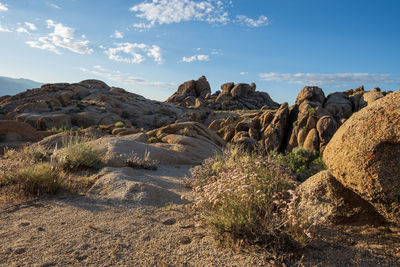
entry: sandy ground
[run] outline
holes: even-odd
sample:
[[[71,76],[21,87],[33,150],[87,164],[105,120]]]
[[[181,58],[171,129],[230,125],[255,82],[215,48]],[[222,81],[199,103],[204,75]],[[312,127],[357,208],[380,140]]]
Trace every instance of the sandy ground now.
[[[7,266],[272,266],[283,266],[264,254],[260,253],[224,248],[218,246],[211,232],[201,224],[200,220],[192,210],[190,202],[175,198],[170,199],[162,205],[128,205],[95,199],[91,196],[63,193],[53,198],[36,200],[21,204],[1,204],[0,209],[0,266]],[[314,241],[304,250],[296,252],[300,257],[295,260],[286,260],[287,266],[400,266],[400,228],[375,227],[374,226],[337,226],[320,230]],[[157,171],[140,171],[141,175],[145,174],[158,181],[158,185],[164,185],[175,194],[184,195],[190,200],[190,191],[183,186],[183,178],[188,172],[189,166],[161,168]]]

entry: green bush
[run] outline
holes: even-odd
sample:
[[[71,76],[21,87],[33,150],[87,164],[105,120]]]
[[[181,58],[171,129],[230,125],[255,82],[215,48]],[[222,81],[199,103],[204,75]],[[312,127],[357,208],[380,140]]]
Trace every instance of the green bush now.
[[[190,185],[193,189],[196,198],[195,207],[208,225],[212,226],[220,236],[228,236],[236,240],[243,240],[247,243],[268,245],[278,250],[285,250],[306,242],[309,228],[305,222],[300,222],[296,213],[295,206],[296,195],[294,190],[296,183],[290,170],[271,156],[263,156],[245,152],[237,148],[230,148],[221,156],[217,156],[211,159],[207,159],[203,164],[192,169],[191,173],[194,179]]]
[[[308,150],[302,147],[295,147],[291,152],[286,155],[277,155],[278,160],[289,167],[296,175],[298,180],[304,180],[313,175],[321,171],[327,169],[319,153]]]
[[[55,166],[49,163],[41,163],[31,167],[24,168],[14,173],[7,173],[3,175],[0,180],[0,187],[9,186],[13,186],[17,188],[19,192],[23,193],[25,195],[30,196],[48,194],[55,194],[62,186],[64,177],[64,173]]]
[[[120,121],[117,122],[113,125],[118,128],[122,128],[125,127],[124,123]]]
[[[150,143],[158,143],[159,141],[157,137],[150,137],[147,141]]]

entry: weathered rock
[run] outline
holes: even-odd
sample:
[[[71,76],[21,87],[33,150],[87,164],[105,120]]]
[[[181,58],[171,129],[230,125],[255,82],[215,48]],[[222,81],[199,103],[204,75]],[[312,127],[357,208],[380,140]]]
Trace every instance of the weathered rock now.
[[[383,222],[382,218],[374,209],[370,204],[352,191],[346,188],[334,178],[329,171],[322,171],[309,178],[297,187],[296,191],[298,196],[297,208],[299,213],[305,219],[311,221],[315,221],[319,224],[329,224],[358,223],[369,224]]]
[[[312,129],[311,129],[307,135],[306,139],[305,139],[303,147],[308,150],[313,150],[311,151],[318,152],[319,150],[319,142],[318,133],[316,129],[314,128]]]
[[[318,87],[313,87],[307,86],[303,88],[298,95],[295,103],[298,105],[300,105],[303,101],[308,100],[313,102],[317,102],[321,104],[323,104],[325,100],[325,96],[323,90]]]
[[[327,146],[324,152],[324,160],[328,167],[336,178],[345,186],[351,189],[373,205],[387,220],[400,223],[400,195],[400,108],[400,90],[374,102],[358,112],[352,115],[337,131]]]
[[[230,95],[231,91],[234,86],[234,83],[232,82],[227,82],[229,83],[225,83],[221,85],[221,89],[223,94],[228,95]]]
[[[135,128],[116,128],[112,130],[112,135],[123,136],[128,135],[135,134],[140,132],[140,130]]]
[[[36,122],[36,128],[40,130],[46,130],[50,129],[55,128],[59,129],[62,128],[70,129],[72,125],[71,122],[71,118],[69,115],[63,114],[50,114],[48,115],[44,115],[39,118]]]
[[[251,90],[249,85],[248,84],[240,83],[238,84],[237,84],[232,88],[231,93],[232,97],[236,98],[245,97],[248,95]]]
[[[359,104],[360,108],[363,108],[371,104],[375,101],[383,97],[385,95],[381,92],[376,90],[374,91],[371,90],[370,92],[366,92],[364,93],[359,101]]]
[[[337,124],[334,119],[330,116],[322,116],[318,121],[316,128],[317,129],[320,142],[320,150],[321,154],[324,151],[325,147],[328,143],[336,131],[337,129]]]
[[[276,112],[273,119],[267,128],[264,133],[265,138],[264,143],[266,151],[272,151],[276,152],[281,150],[283,148],[284,144],[285,137],[288,125],[288,121],[289,113],[288,103],[283,103],[279,109]]]
[[[40,132],[27,123],[14,121],[4,120],[0,120],[0,135],[4,136],[4,139],[7,140],[9,134],[10,135],[17,135],[22,138],[23,141],[27,141],[36,142],[49,135],[51,135],[51,133],[44,132]]]
[[[339,120],[343,118],[347,119],[351,116],[353,111],[353,107],[352,103],[345,94],[341,93],[336,93],[329,95],[324,105],[324,108],[329,112],[337,119],[335,120]]]

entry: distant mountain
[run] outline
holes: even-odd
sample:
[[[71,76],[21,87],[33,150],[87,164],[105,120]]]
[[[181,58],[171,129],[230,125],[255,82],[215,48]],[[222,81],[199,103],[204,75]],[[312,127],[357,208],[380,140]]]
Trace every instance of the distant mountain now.
[[[22,92],[28,89],[37,88],[44,84],[42,83],[41,83],[27,79],[19,78],[19,79],[0,76],[0,96],[7,95],[14,95],[18,93]]]

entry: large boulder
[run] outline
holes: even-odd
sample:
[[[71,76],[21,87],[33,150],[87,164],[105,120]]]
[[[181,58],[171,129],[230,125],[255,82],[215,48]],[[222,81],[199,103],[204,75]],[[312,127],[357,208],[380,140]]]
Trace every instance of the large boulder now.
[[[306,86],[301,90],[296,99],[296,104],[299,105],[304,101],[307,100],[314,102],[319,102],[317,103],[323,104],[325,100],[325,95],[321,88],[313,86]]]
[[[382,221],[381,217],[368,202],[363,199],[352,191],[345,187],[333,177],[329,171],[322,171],[309,178],[299,186],[297,187],[296,191],[298,196],[297,207],[298,211],[304,219],[311,221],[315,221],[319,224],[337,224],[361,222],[364,223],[377,223]]]
[[[27,123],[7,120],[0,120],[0,135],[3,136],[3,141],[7,141],[7,139],[11,139],[20,138],[21,141],[28,141],[33,142],[38,141],[47,136],[51,134],[51,133],[37,131],[37,130]]]
[[[374,102],[358,112],[352,115],[337,131],[327,146],[324,152],[324,160],[328,167],[336,178],[345,186],[358,194],[373,205],[377,210],[381,214],[389,221],[400,223],[400,150],[400,90]]]

